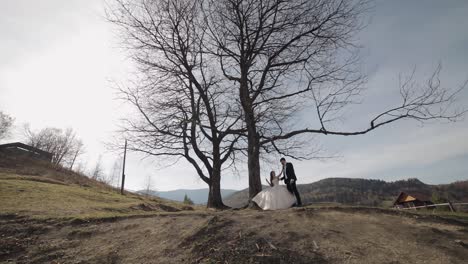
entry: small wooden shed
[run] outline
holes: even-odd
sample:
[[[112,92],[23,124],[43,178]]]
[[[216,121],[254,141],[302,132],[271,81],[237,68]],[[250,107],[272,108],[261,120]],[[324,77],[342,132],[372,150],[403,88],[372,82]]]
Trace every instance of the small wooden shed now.
[[[401,192],[397,197],[394,202],[393,204],[394,208],[409,208],[421,206],[432,205],[433,203],[428,195],[423,194],[419,193],[413,193],[409,194],[404,192]]]
[[[16,157],[20,158],[23,157],[27,157],[36,159],[51,162],[53,157],[53,154],[25,144],[19,142],[15,142],[15,143],[4,144],[0,145],[0,153],[12,157]]]

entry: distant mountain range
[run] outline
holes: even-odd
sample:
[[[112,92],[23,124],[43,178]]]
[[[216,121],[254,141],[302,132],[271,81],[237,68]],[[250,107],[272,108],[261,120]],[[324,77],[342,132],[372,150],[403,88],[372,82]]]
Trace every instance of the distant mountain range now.
[[[195,204],[206,204],[208,197],[209,189],[205,188],[206,189],[180,189],[169,191],[150,191],[149,195],[157,196],[163,198],[176,201],[183,201],[186,194]],[[238,191],[239,190],[223,189],[222,188],[221,193],[223,198],[224,198]],[[146,194],[146,190],[141,190],[136,193]]]
[[[432,185],[426,184],[417,179],[411,179],[392,182],[386,182],[381,180],[346,178],[329,178],[308,184],[301,184],[297,186],[304,204],[319,202],[333,202],[352,205],[381,206],[390,206],[398,194],[403,191],[409,193],[417,194],[431,200],[436,200],[442,202],[446,200],[464,202],[468,202],[468,181],[462,181],[441,185]],[[232,207],[241,207],[247,204],[248,198],[248,189],[234,193],[223,199],[225,204]]]
[[[382,180],[347,178],[328,178],[309,184],[302,184],[298,185],[298,189],[305,204],[320,202],[331,202],[352,205],[379,206],[390,206],[398,194],[403,191],[412,194],[416,194],[420,197],[426,197],[430,200],[438,200],[442,202],[448,200],[456,202],[468,202],[468,181],[460,181],[449,184],[437,185],[432,185],[426,184],[417,179],[412,179],[388,182]],[[150,195],[156,196],[170,200],[183,201],[185,194],[196,204],[206,204],[208,196],[208,188],[203,189],[180,189],[169,191],[150,191]],[[248,189],[241,190],[223,189],[221,191],[224,203],[229,206],[234,207],[241,207],[247,204],[248,198]],[[146,190],[141,190],[137,193],[145,194]]]

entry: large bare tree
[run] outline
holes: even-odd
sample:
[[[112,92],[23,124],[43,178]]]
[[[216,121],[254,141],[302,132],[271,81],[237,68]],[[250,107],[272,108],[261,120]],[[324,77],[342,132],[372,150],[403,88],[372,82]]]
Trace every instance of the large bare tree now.
[[[140,152],[150,156],[167,157],[186,160],[194,168],[198,175],[209,187],[208,207],[224,208],[220,191],[221,171],[233,165],[236,143],[241,136],[233,133],[241,131],[241,117],[236,98],[235,90],[218,72],[205,50],[204,36],[206,29],[202,24],[203,20],[199,1],[158,0],[154,1],[141,0],[137,1],[116,0],[108,7],[108,19],[122,30],[124,42],[139,70],[137,83],[119,88],[124,100],[130,103],[135,111],[124,123],[120,132],[129,141],[129,150]]]
[[[350,136],[364,134],[390,123],[405,119],[424,121],[438,119],[457,120],[465,111],[453,111],[452,105],[460,89],[450,90],[443,87],[438,80],[440,68],[436,69],[432,77],[424,84],[416,84],[412,75],[400,84],[401,103],[392,108],[383,110],[369,121],[369,126],[357,131],[338,130],[334,121],[351,105],[365,96],[363,87],[366,81],[359,68],[358,46],[354,39],[363,27],[370,1],[364,0],[152,0],[127,1],[117,0],[120,12],[113,13],[113,22],[124,28],[138,66],[146,78],[138,86],[142,89],[128,93],[128,97],[143,115],[150,107],[156,116],[145,116],[147,127],[138,124],[134,130],[147,132],[144,135],[158,134],[160,138],[138,136],[139,141],[145,139],[146,150],[151,154],[155,150],[161,154],[177,156],[182,149],[190,147],[201,161],[202,166],[209,168],[219,159],[216,151],[225,137],[229,137],[231,154],[238,150],[246,154],[249,178],[249,194],[251,198],[261,191],[260,163],[262,151],[269,153],[274,152],[297,158],[304,158],[298,138],[314,134]],[[309,119],[297,122],[298,112],[312,109]],[[201,142],[213,147],[210,151],[196,151]],[[152,100],[158,96],[167,100]]]
[[[76,162],[78,157],[85,153],[84,143],[83,143],[81,139],[76,138],[72,144],[71,144],[69,152],[71,154],[67,154],[69,155],[68,161],[67,161],[69,165],[69,169],[72,170]]]
[[[25,135],[27,143],[28,144],[39,149],[49,152],[53,154],[52,161],[55,165],[60,165],[72,169],[73,165],[78,157],[84,153],[83,144],[81,140],[76,135],[73,129],[69,128],[64,131],[62,129],[50,127],[35,131],[31,129],[29,125],[25,125]]]
[[[432,77],[423,85],[416,85],[412,75],[400,85],[401,103],[392,108],[384,110],[369,121],[369,127],[356,131],[333,130],[333,123],[346,107],[356,102],[363,95],[363,86],[366,78],[359,71],[359,59],[356,55],[359,49],[354,39],[363,26],[363,22],[369,6],[367,0],[206,0],[201,4],[207,29],[206,46],[212,56],[217,58],[218,66],[224,77],[236,85],[246,128],[248,165],[249,175],[249,194],[251,198],[261,191],[260,162],[261,151],[274,152],[295,157],[288,146],[294,146],[294,138],[309,134],[342,135],[346,136],[364,134],[390,123],[404,119],[423,121],[438,119],[457,120],[465,111],[453,111],[452,104],[461,88],[452,91],[441,86],[438,80],[440,67],[436,69]],[[296,121],[297,113],[305,109],[313,109],[308,120]]]

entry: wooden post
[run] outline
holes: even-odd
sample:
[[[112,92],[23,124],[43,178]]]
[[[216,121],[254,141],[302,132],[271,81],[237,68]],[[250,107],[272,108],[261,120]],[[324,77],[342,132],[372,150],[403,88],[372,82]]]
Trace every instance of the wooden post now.
[[[449,201],[448,200],[448,205],[451,211],[451,212],[455,212],[456,211],[451,202]]]
[[[125,177],[125,168],[126,160],[127,144],[127,140],[125,140],[124,155],[123,161],[122,178],[121,191],[121,195],[124,195],[124,191]]]

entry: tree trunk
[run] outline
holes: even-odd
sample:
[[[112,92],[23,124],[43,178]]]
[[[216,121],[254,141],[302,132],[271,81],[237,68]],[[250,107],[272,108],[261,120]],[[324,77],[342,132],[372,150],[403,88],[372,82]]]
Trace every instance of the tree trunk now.
[[[262,190],[260,171],[260,150],[259,137],[257,133],[255,114],[251,98],[249,93],[248,82],[248,74],[247,67],[241,67],[240,93],[241,103],[244,113],[248,136],[248,163],[249,185],[249,203],[251,203],[251,199],[256,195]],[[241,65],[245,65],[247,64],[241,61]]]
[[[72,170],[78,154],[79,153],[78,149],[75,153],[75,154],[70,165],[70,168],[68,169]]]
[[[207,206],[209,208],[221,209],[225,209],[228,207],[223,203],[222,199],[221,192],[220,178],[221,180],[221,173],[220,166],[217,168],[213,167],[213,172],[210,180],[209,189],[209,193],[208,197]]]
[[[260,171],[260,148],[259,137],[256,130],[255,115],[253,110],[251,107],[247,107],[247,111],[244,107],[246,123],[248,134],[248,148],[247,152],[248,156],[248,163],[249,185],[249,201],[262,190]]]
[[[249,183],[249,201],[262,190],[261,178],[260,173],[260,161],[259,140],[257,134],[249,135],[248,144],[248,161]]]
[[[221,193],[221,186],[220,182],[221,178],[221,166],[222,168],[221,155],[219,149],[219,144],[216,137],[214,137],[213,148],[213,163],[212,172],[210,177],[209,192],[207,204],[207,208],[224,209],[229,208],[223,204]]]

